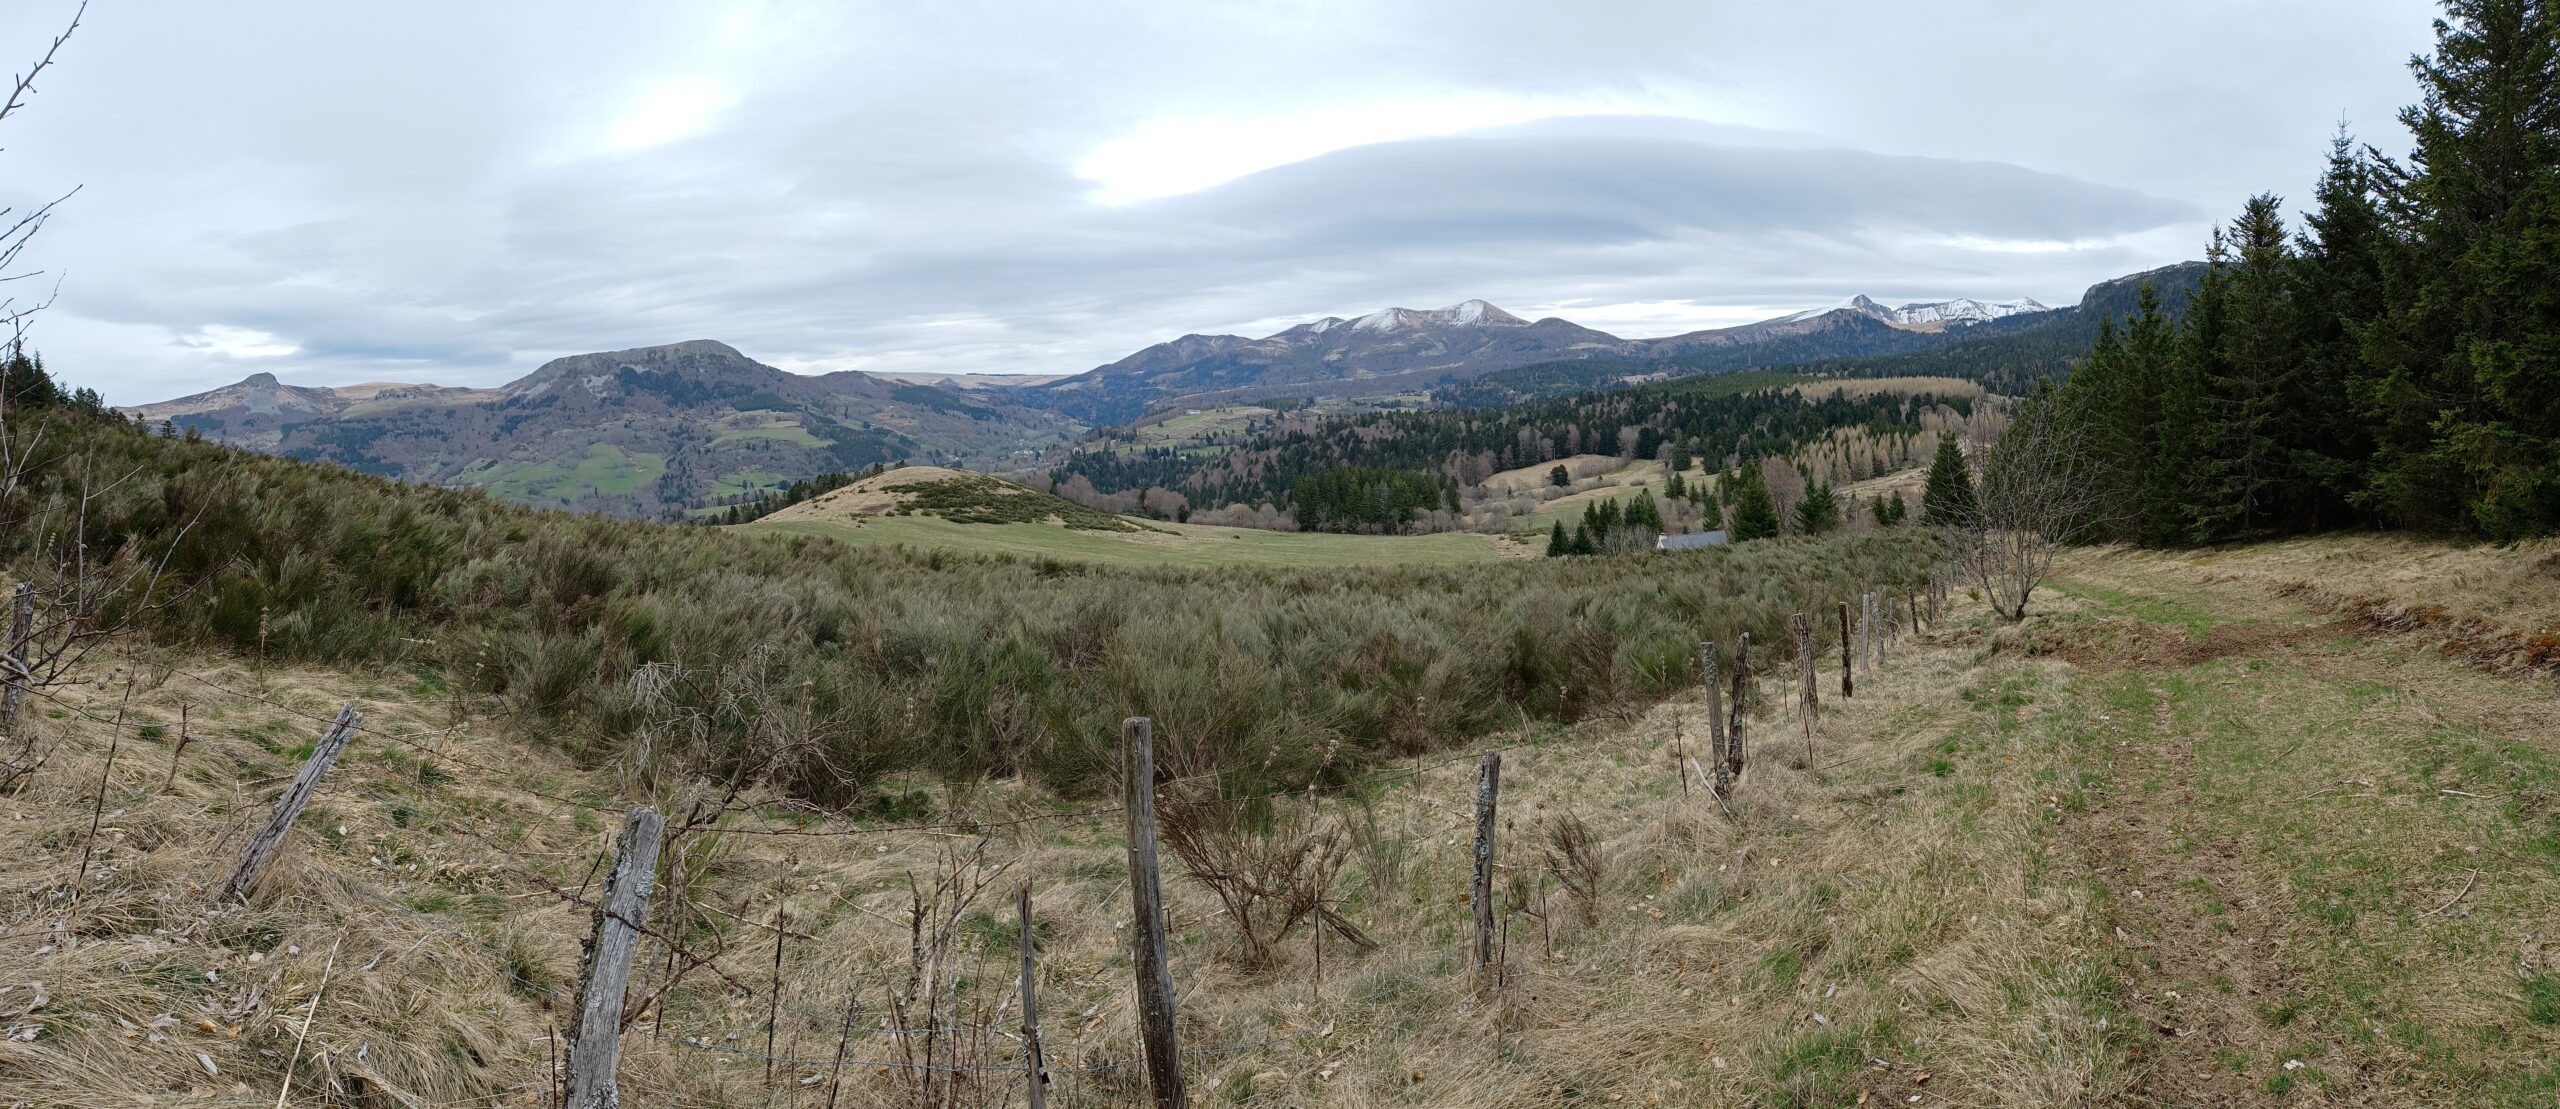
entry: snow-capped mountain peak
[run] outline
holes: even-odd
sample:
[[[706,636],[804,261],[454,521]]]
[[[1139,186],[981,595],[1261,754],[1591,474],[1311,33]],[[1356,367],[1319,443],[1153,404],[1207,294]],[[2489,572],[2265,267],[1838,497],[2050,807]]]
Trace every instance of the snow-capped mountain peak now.
[[[1781,322],[1805,321],[1840,311],[1848,311],[1894,325],[1906,327],[1925,327],[1955,323],[1978,323],[2005,317],[2049,310],[2046,306],[2029,298],[1995,301],[1961,298],[1941,301],[1908,303],[1899,307],[1889,308],[1865,295],[1858,295],[1825,307],[1799,312],[1783,318]]]
[[[1417,326],[1456,326],[1523,325],[1527,322],[1481,299],[1471,299],[1458,304],[1431,310],[1417,310],[1391,307],[1360,317],[1352,326],[1364,330],[1389,330]]]
[[[1960,322],[1982,322],[2017,315],[2050,310],[2031,298],[2022,298],[2002,301],[1986,301],[1964,298],[1945,301],[1912,303],[1890,310],[1893,321],[1906,325]]]

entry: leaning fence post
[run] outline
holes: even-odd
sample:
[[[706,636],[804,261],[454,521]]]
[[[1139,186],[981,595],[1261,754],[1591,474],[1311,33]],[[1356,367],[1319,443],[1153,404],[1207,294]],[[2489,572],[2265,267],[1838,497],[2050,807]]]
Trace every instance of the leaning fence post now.
[[[630,808],[594,921],[568,1051],[568,1109],[613,1109],[619,1104],[617,1082],[618,1045],[630,962],[636,952],[654,883],[663,827],[661,815],[647,805]]]
[[[1158,860],[1151,720],[1132,716],[1124,721],[1124,789],[1133,916],[1133,963],[1142,1041],[1150,1084],[1158,1109],[1188,1109],[1175,1032],[1175,1002],[1164,921]]]
[[[1476,821],[1472,898],[1474,915],[1474,948],[1472,965],[1480,971],[1492,965],[1494,956],[1495,926],[1492,898],[1496,825],[1501,759],[1499,751],[1486,751],[1481,762],[1476,799]]]
[[[1719,678],[1715,645],[1712,641],[1700,643],[1699,650],[1709,723],[1710,741],[1708,760],[1716,768],[1712,787],[1714,795],[1720,799],[1730,795],[1732,784],[1726,758],[1727,723],[1724,714],[1722,689]]]
[[[1049,1080],[1045,1067],[1038,1020],[1031,892],[1029,881],[1024,881],[1017,888],[1020,970],[1020,991],[1022,1000],[1024,1055],[1029,1109],[1045,1109],[1045,1087]]]
[[[6,660],[8,670],[4,695],[0,695],[0,723],[12,728],[16,725],[29,677],[26,660],[27,648],[32,635],[34,600],[32,584],[20,581],[14,588]]]
[[[1738,637],[1732,681],[1732,695],[1725,761],[1728,772],[1737,782],[1745,766],[1744,743],[1746,704],[1746,685],[1748,670],[1749,632],[1742,632]]]
[[[235,864],[218,889],[216,902],[245,901],[260,881],[289,830],[307,804],[321,777],[330,769],[349,740],[361,725],[362,717],[351,704],[344,707],[275,804],[266,822],[248,841]]]

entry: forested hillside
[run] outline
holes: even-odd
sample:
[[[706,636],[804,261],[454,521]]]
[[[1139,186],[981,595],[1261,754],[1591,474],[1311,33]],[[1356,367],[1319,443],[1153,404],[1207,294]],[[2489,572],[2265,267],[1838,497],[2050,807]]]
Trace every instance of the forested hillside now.
[[[2259,195],[2213,240],[2210,267],[2181,323],[2147,302],[2124,327],[2108,329],[2055,403],[2078,428],[2080,477],[2102,493],[2087,525],[2091,535],[2163,545],[2209,544],[2348,526],[2402,527],[2511,540],[2560,530],[2560,6],[2504,0],[2450,3],[2434,53],[2412,63],[2425,99],[2402,114],[2418,145],[2405,163],[2338,136],[2300,228],[2287,227],[2282,197]]]
[[[1884,435],[1919,433],[1921,412],[1941,409],[1958,418],[1971,413],[1974,397],[1835,391],[1793,388],[1800,380],[1772,373],[1692,378],[1493,409],[1404,410],[1318,418],[1284,425],[1228,450],[1204,453],[1167,449],[1080,452],[1050,475],[1063,486],[1081,480],[1103,494],[1158,487],[1176,491],[1196,506],[1293,504],[1302,485],[1344,466],[1407,472],[1430,484],[1472,485],[1495,473],[1587,453],[1669,461],[1682,470],[1695,458],[1718,470],[1746,455],[1783,455],[1840,429],[1863,428]],[[1323,520],[1393,527],[1393,523],[1326,512]],[[1335,491],[1326,485],[1318,497],[1330,499]]]

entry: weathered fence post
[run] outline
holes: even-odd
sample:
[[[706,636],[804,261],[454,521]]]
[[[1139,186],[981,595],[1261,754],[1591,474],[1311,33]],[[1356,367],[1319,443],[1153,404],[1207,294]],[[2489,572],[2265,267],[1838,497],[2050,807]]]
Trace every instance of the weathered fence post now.
[[[1725,760],[1729,775],[1737,782],[1745,766],[1744,744],[1746,704],[1746,685],[1748,673],[1749,632],[1742,632],[1738,637],[1732,682],[1732,694]]]
[[[1029,1109],[1045,1109],[1045,1088],[1049,1080],[1046,1071],[1038,1019],[1033,921],[1030,883],[1026,880],[1017,887],[1017,897],[1024,1054]]]
[[[1716,769],[1712,787],[1714,795],[1720,799],[1730,795],[1732,783],[1729,768],[1725,762],[1727,726],[1723,708],[1723,694],[1719,678],[1716,646],[1711,641],[1701,643],[1699,649],[1709,722],[1710,744],[1707,756]]]
[[[1142,716],[1124,720],[1124,804],[1126,809],[1133,918],[1133,962],[1142,1040],[1150,1086],[1158,1109],[1188,1109],[1175,1029],[1175,1001],[1164,920],[1158,860],[1151,720]]]
[[[1862,594],[1861,619],[1861,662],[1864,669],[1872,675],[1877,665],[1877,653],[1876,594],[1871,591]]]
[[[1840,649],[1842,657],[1841,694],[1845,699],[1854,695],[1853,658],[1854,658],[1850,619],[1846,601],[1836,602],[1840,634]]]
[[[260,881],[288,831],[307,804],[321,777],[326,774],[361,724],[362,717],[351,704],[344,707],[275,804],[266,822],[248,841],[234,866],[218,888],[216,902],[245,901]]]
[[[4,694],[0,694],[0,724],[12,728],[16,725],[29,680],[26,659],[29,642],[31,638],[34,609],[33,589],[31,583],[19,582],[13,591],[6,664],[8,669]]]
[[[568,1050],[568,1109],[614,1109],[619,1105],[617,1082],[618,1048],[630,962],[637,949],[654,884],[663,828],[662,816],[646,805],[630,808],[594,922]]]
[[[1480,765],[1476,799],[1476,830],[1474,844],[1474,864],[1471,896],[1474,919],[1473,967],[1480,972],[1492,965],[1495,951],[1495,918],[1492,901],[1496,825],[1501,764],[1500,751],[1486,751]]]
[[[1815,667],[1813,635],[1807,613],[1799,612],[1791,616],[1790,630],[1797,647],[1797,664],[1801,681],[1800,709],[1806,746],[1806,765],[1810,769],[1814,755],[1814,736],[1819,720],[1818,680]]]

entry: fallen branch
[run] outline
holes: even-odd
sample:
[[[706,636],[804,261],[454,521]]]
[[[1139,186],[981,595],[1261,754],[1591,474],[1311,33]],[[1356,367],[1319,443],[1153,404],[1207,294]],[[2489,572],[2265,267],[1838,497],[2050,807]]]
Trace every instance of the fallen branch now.
[[[2468,873],[2464,884],[2454,897],[2435,909],[2420,915],[2417,919],[2422,920],[2445,911],[2461,900],[2467,893],[2476,879],[2478,873],[2478,869],[2472,869]]]

